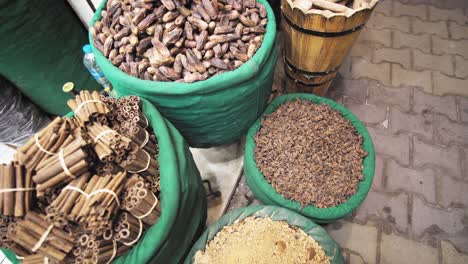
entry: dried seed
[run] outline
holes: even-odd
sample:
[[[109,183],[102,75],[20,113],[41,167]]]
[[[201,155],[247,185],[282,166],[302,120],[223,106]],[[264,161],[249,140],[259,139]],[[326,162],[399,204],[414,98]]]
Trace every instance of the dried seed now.
[[[184,31],[186,36],[188,40],[192,40],[194,39],[193,34],[193,29],[190,23],[189,22],[185,22],[185,26]]]
[[[206,11],[213,21],[214,20],[217,18],[218,13],[214,6],[213,5],[212,1],[208,0],[202,0],[202,2],[203,6]]]
[[[164,23],[170,22],[174,20],[179,16],[179,12],[175,11],[167,11],[169,12],[165,13],[162,19]]]
[[[248,27],[252,27],[256,25],[251,19],[243,15],[239,15],[239,20],[244,26]]]
[[[145,31],[147,27],[149,27],[156,19],[156,18],[155,14],[150,14],[147,16],[142,20],[138,23],[138,29],[141,31]]]
[[[107,37],[104,43],[103,50],[103,52],[104,56],[108,57],[110,52],[111,51],[114,40],[113,39],[110,35],[109,37]]]
[[[212,58],[210,61],[211,65],[217,68],[225,70],[228,69],[228,65],[222,60],[218,58]]]
[[[187,20],[194,26],[198,28],[199,28],[200,31],[206,30],[208,27],[208,23],[207,23],[199,18],[194,17],[192,16],[193,17],[188,17]]]
[[[259,14],[261,18],[266,18],[267,14],[267,12],[265,6],[259,3],[256,3],[256,6],[259,10]]]
[[[163,5],[169,10],[174,10],[176,7],[173,1],[171,0],[160,0]]]
[[[172,68],[163,66],[161,66],[160,68],[159,66],[159,71],[167,78],[172,80],[176,80],[181,78],[181,77],[180,73],[179,73]]]

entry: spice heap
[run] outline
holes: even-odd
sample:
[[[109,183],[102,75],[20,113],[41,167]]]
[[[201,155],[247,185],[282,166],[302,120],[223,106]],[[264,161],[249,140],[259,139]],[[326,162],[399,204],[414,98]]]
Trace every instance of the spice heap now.
[[[233,224],[225,227],[217,233],[213,240],[209,241],[204,252],[200,251],[195,252],[194,264],[225,264],[243,263],[247,264],[262,263],[274,264],[295,263],[328,264],[331,261],[318,243],[301,229],[289,226],[288,222],[280,221],[275,221],[270,218],[260,218],[250,217],[241,221],[237,221]]]
[[[310,13],[311,11],[328,10],[335,13],[347,13],[354,10],[370,7],[371,0],[288,0],[289,4],[294,8],[297,8],[301,10],[305,13]]]
[[[158,221],[161,211],[159,202],[160,188],[157,140],[142,110],[140,98],[134,96],[118,99],[103,97],[96,92],[81,91],[74,99],[69,100],[68,104],[74,113],[75,118],[64,118],[58,117],[21,147],[16,152],[14,163],[0,165],[0,210],[3,214],[0,224],[1,239],[0,246],[11,249],[26,263],[107,263],[131,249],[139,240],[146,229]]]
[[[359,181],[363,180],[363,160],[367,155],[362,146],[363,142],[362,136],[358,134],[353,125],[342,116],[340,112],[333,110],[329,105],[323,104],[319,105],[306,100],[296,99],[296,100],[284,103],[262,121],[262,126],[255,136],[255,158],[257,166],[273,188],[286,198],[300,202],[303,206],[312,205],[319,208],[332,207],[345,202],[357,191]]]
[[[265,7],[254,0],[200,0],[194,1],[178,0],[143,1],[127,0],[109,0],[101,14],[101,20],[96,22],[90,30],[93,37],[93,44],[98,49],[116,66],[128,74],[141,79],[159,81],[173,81],[190,83],[203,80],[226,71],[234,70],[250,59],[255,53],[262,43],[267,21],[267,12]]]

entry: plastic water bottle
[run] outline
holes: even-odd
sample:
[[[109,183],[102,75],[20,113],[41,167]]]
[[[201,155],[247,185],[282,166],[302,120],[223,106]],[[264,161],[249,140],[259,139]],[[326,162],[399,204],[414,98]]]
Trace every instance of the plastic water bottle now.
[[[110,95],[111,87],[112,87],[109,81],[104,75],[100,67],[97,65],[95,57],[93,53],[92,52],[91,47],[88,43],[87,45],[83,46],[83,52],[85,53],[83,61],[83,63],[93,77],[100,85],[104,87],[104,90],[108,92]]]

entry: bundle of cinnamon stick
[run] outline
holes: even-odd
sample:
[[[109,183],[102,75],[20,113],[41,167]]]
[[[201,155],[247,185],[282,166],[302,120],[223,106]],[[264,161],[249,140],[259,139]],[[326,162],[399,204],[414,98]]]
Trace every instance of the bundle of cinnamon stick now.
[[[40,163],[57,153],[59,149],[63,148],[73,141],[80,132],[80,130],[74,119],[56,117],[50,124],[40,131],[33,137],[29,139],[25,145],[19,148],[15,154],[15,159],[30,170],[35,170]]]
[[[0,245],[11,249],[27,263],[70,263],[107,263],[131,249],[139,240],[149,226],[157,222],[161,213],[158,196],[160,192],[159,185],[158,145],[155,135],[142,111],[142,104],[139,98],[134,96],[121,99],[103,97],[94,92],[82,91],[76,97],[68,102],[75,114],[75,118],[56,118],[19,149],[12,163],[7,165],[0,165],[0,212],[4,212],[0,225],[1,240]]]
[[[7,165],[5,164],[0,164],[0,210],[3,216],[10,216],[21,217],[25,215],[25,213],[29,211],[31,207],[32,196],[34,188],[32,178],[32,171],[27,169],[23,166],[13,162]]]

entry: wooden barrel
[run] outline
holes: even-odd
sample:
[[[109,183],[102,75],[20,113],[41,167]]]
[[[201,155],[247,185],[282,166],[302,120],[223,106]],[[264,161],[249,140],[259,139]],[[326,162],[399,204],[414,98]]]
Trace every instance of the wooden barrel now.
[[[336,14],[326,10],[311,10],[306,13],[299,9],[290,7],[292,0],[281,0],[282,18],[282,26],[285,32],[284,37],[284,52],[283,56],[286,79],[286,88],[288,92],[308,92],[323,96],[327,91],[334,78],[337,74],[339,68],[346,57],[349,53],[361,30],[369,18],[378,0],[372,0],[369,8],[360,9],[344,14]]]

